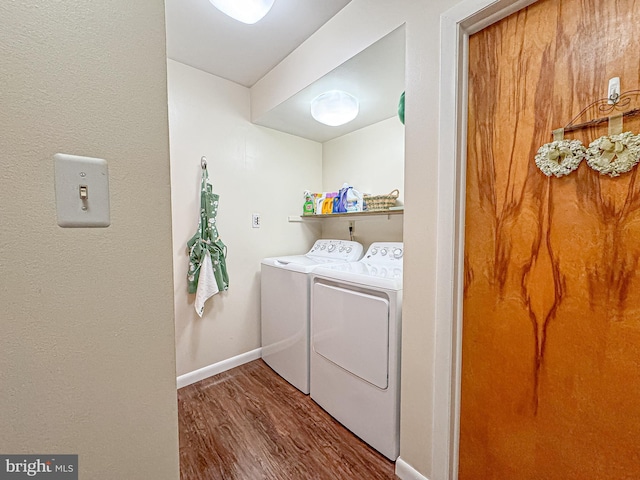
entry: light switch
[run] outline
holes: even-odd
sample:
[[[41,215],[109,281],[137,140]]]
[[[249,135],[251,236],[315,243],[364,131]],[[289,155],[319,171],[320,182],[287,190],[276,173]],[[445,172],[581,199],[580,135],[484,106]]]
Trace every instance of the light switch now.
[[[58,225],[62,227],[106,227],[110,225],[109,189],[107,161],[103,159],[63,154],[54,154],[55,170],[55,185]]]

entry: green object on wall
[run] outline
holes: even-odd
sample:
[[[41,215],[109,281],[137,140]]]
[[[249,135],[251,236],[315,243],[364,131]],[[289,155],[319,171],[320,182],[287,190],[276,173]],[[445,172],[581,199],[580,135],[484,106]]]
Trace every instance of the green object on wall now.
[[[404,119],[405,103],[405,92],[403,92],[400,97],[400,100],[398,106],[398,115],[403,125],[405,123]]]

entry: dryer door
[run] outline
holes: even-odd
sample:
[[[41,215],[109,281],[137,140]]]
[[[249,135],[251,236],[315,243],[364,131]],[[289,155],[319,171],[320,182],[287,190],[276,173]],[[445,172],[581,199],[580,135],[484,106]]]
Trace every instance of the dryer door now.
[[[319,283],[313,284],[312,326],[312,342],[314,351],[328,360],[368,382],[382,389],[386,389],[388,385],[389,341],[389,300],[384,296],[377,296],[377,292],[365,293],[349,289],[348,286],[341,287]]]

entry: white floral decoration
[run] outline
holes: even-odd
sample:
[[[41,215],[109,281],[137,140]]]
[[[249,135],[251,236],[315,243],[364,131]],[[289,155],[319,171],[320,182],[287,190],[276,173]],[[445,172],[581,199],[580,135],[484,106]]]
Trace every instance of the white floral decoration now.
[[[587,150],[587,155],[586,160],[589,166],[602,174],[606,174],[615,177],[630,170],[637,164],[640,159],[640,135],[634,135],[630,132],[623,133],[609,136],[603,136],[592,142]]]
[[[557,140],[550,143],[545,144],[540,147],[535,157],[535,162],[539,169],[547,176],[555,175],[557,178],[568,174],[577,169],[580,163],[586,157],[586,150],[582,143],[578,140]]]

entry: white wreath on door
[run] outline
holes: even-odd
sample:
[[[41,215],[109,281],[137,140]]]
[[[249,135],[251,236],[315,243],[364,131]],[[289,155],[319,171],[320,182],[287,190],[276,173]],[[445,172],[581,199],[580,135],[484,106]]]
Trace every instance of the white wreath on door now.
[[[558,140],[542,145],[539,149],[535,157],[535,162],[538,167],[545,175],[549,176],[553,175],[559,177],[566,175],[577,169],[580,163],[586,156],[586,150],[583,144],[578,140]]]
[[[609,136],[603,136],[592,142],[587,150],[587,154],[586,161],[591,168],[603,174],[615,177],[630,170],[637,164],[640,159],[640,135],[635,135],[630,132],[623,133]]]

